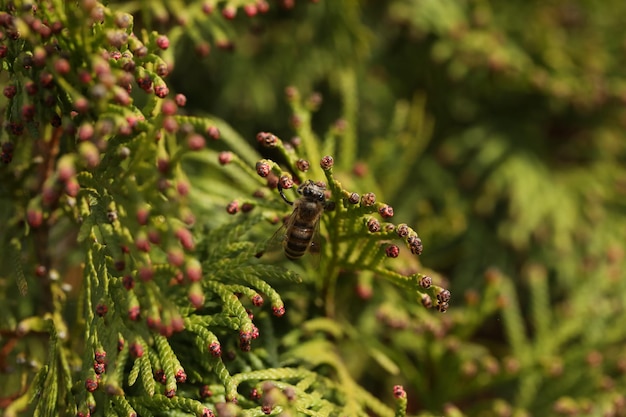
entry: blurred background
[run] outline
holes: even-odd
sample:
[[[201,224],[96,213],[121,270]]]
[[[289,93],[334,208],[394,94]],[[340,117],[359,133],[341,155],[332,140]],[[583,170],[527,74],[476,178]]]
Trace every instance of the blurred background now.
[[[253,144],[257,131],[270,131],[287,140],[292,134],[284,89],[294,85],[304,94],[320,93],[323,101],[313,120],[318,133],[345,122],[359,143],[336,157],[340,177],[368,177],[371,185],[395,210],[394,219],[413,225],[424,242],[423,267],[433,270],[454,294],[450,311],[444,315],[422,312],[422,306],[378,306],[378,326],[369,330],[393,347],[387,353],[402,371],[388,377],[381,364],[360,370],[362,383],[374,390],[388,381],[404,384],[409,393],[411,413],[462,413],[466,415],[584,415],[611,416],[626,415],[626,351],[624,250],[626,230],[626,36],[624,30],[625,2],[618,0],[489,1],[485,0],[322,0],[318,2],[280,0],[263,15],[243,8],[225,25],[226,12],[207,15],[198,12],[199,2],[174,11],[165,1],[143,17],[160,22],[174,17],[186,25],[169,35],[178,42],[171,86],[188,97],[188,113],[208,113],[224,119]]]

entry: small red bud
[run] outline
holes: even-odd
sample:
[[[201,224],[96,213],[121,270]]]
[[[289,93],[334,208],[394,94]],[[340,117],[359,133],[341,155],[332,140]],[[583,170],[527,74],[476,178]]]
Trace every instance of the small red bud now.
[[[128,312],[127,312],[129,320],[133,321],[137,321],[140,317],[140,307],[138,306],[131,306],[128,310]]]
[[[168,49],[170,43],[168,37],[164,35],[159,35],[156,39],[156,44],[160,49],[164,50]]]
[[[196,151],[204,148],[206,142],[203,136],[199,134],[191,134],[187,139],[187,144],[190,150]]]
[[[169,263],[177,267],[181,267],[184,263],[184,252],[179,248],[172,248],[167,251],[167,258]]]
[[[176,332],[180,332],[185,329],[184,328],[184,321],[182,317],[180,316],[176,316],[171,319],[171,325],[175,333]]]
[[[193,307],[197,309],[201,308],[204,304],[204,294],[191,291],[189,292],[188,298]]]
[[[105,363],[106,358],[107,354],[106,351],[101,351],[99,350],[94,353],[94,358],[95,362],[100,363]]]
[[[75,100],[74,105],[75,110],[80,114],[84,114],[88,111],[89,107],[89,101],[84,97],[80,97]]]
[[[148,316],[146,319],[146,323],[148,327],[149,328],[153,330],[157,330],[161,328],[162,326],[161,318],[158,316]]]
[[[40,74],[39,81],[40,83],[43,87],[48,89],[53,87],[54,86],[53,82],[54,78],[52,74],[46,71],[45,71]]]
[[[285,189],[289,189],[293,187],[294,183],[292,178],[290,176],[286,175],[282,175],[279,179],[279,181],[281,188]]]
[[[432,278],[428,276],[424,276],[419,279],[419,284],[421,288],[427,289],[431,287],[432,283]]]
[[[89,392],[93,392],[97,389],[99,384],[97,380],[98,379],[87,378],[85,382],[85,387]]]
[[[150,211],[148,207],[147,206],[143,206],[139,208],[138,207],[136,214],[137,220],[140,225],[146,225],[148,222]]]
[[[104,363],[102,363],[94,362],[93,367],[94,371],[96,375],[100,375],[104,373],[106,369],[106,367]]]
[[[334,164],[334,161],[332,157],[330,156],[325,156],[321,159],[320,164],[320,165],[323,170],[327,170],[331,169]]]
[[[256,15],[258,11],[257,6],[254,4],[246,4],[244,7],[244,11],[248,17],[252,17]]]
[[[437,300],[441,303],[447,303],[449,302],[451,298],[451,294],[449,290],[445,289],[444,289],[438,293],[436,297],[437,297]]]
[[[169,89],[166,85],[162,84],[164,85],[155,85],[154,90],[155,95],[160,98],[165,98],[169,93]]]
[[[270,174],[271,170],[270,165],[264,162],[257,162],[256,166],[257,174],[262,177],[266,177]]]
[[[432,306],[432,300],[429,295],[425,294],[422,297],[421,301],[424,307],[429,308],[433,307]]]
[[[179,180],[176,185],[176,188],[179,195],[184,197],[188,195],[190,190],[190,184],[185,180]]]
[[[195,259],[190,259],[187,264],[185,271],[187,278],[192,282],[199,282],[202,278],[202,267],[200,263]]]
[[[218,140],[220,137],[220,133],[219,129],[215,126],[211,126],[207,128],[206,132],[207,136],[213,140]]]
[[[213,3],[208,1],[204,1],[202,4],[202,12],[207,15],[212,13],[214,9]]]
[[[265,147],[266,147],[270,148],[275,147],[279,144],[279,140],[274,134],[267,132],[260,132],[256,135],[256,139],[258,143]]]
[[[175,378],[176,382],[178,383],[182,383],[186,382],[187,378],[187,376],[183,369],[179,369],[176,371]]]
[[[361,205],[364,206],[371,206],[376,203],[376,198],[375,194],[370,192],[365,194],[361,197]]]
[[[151,246],[150,247],[150,242],[148,236],[144,233],[139,233],[137,237],[135,239],[135,245],[137,249],[143,252],[150,252]]]
[[[264,301],[263,297],[259,294],[257,292],[251,299],[253,305],[259,307],[263,305]]]
[[[54,66],[56,72],[62,75],[66,75],[70,72],[71,68],[70,64],[68,60],[64,58],[60,58],[55,61]]]
[[[399,253],[399,248],[397,245],[393,244],[388,246],[387,246],[385,250],[386,254],[387,257],[394,258],[398,257]]]
[[[40,227],[43,221],[43,214],[41,210],[37,209],[28,209],[26,215],[28,224],[33,228],[37,228]]]
[[[103,317],[108,312],[108,308],[106,304],[99,303],[96,307],[96,314],[101,317]]]
[[[170,116],[166,116],[163,121],[163,127],[166,131],[170,133],[175,133],[178,129],[179,127],[178,123],[174,117]]]
[[[269,5],[267,1],[265,0],[257,0],[257,7],[259,12],[262,13],[267,13],[269,10]]]
[[[158,158],[157,161],[157,167],[158,171],[162,174],[166,174],[168,173],[170,168],[170,164],[169,159],[163,158]]]
[[[98,166],[100,162],[100,152],[96,146],[90,142],[86,141],[79,144],[79,152],[81,156],[83,161],[87,168],[94,168]]]
[[[285,88],[285,93],[287,100],[292,101],[293,101],[297,100],[299,96],[299,92],[297,88],[293,86],[289,86]]]
[[[152,267],[150,266],[143,266],[139,268],[138,275],[141,281],[145,282],[150,281],[153,279],[154,275],[154,271]]]
[[[179,227],[175,232],[175,235],[183,247],[184,248],[188,250],[193,250],[195,246],[191,232],[187,229],[183,227]]]
[[[396,231],[399,237],[404,238],[408,236],[410,232],[409,226],[405,224],[401,224],[397,226]]]
[[[187,99],[185,95],[181,93],[179,93],[175,95],[175,102],[179,107],[183,107],[186,105]]]
[[[43,189],[42,192],[42,200],[44,204],[48,206],[52,205],[58,200],[59,196],[59,194],[57,190],[54,186],[47,184],[45,184]]]
[[[309,170],[310,166],[310,165],[308,161],[303,159],[300,159],[296,161],[296,165],[297,169],[303,172],[307,172]]]
[[[368,230],[372,233],[376,233],[380,231],[381,230],[381,226],[379,221],[373,217],[368,219],[367,224]]]
[[[124,287],[126,290],[130,290],[134,288],[134,280],[132,276],[130,275],[125,275],[122,279],[122,283]]]
[[[244,213],[248,213],[249,212],[254,208],[254,204],[249,203],[245,202],[247,203],[243,203],[241,207],[241,211]]]
[[[138,358],[143,356],[144,352],[143,346],[138,342],[134,342],[129,346],[129,351],[132,357],[134,358]]]
[[[393,388],[393,393],[394,397],[399,399],[402,398],[406,398],[406,392],[402,386],[400,385],[395,385]]]
[[[154,380],[159,383],[164,384],[167,382],[167,378],[163,369],[159,369],[154,371]]]
[[[353,167],[353,171],[354,175],[360,178],[364,177],[367,173],[367,166],[365,163],[361,162],[357,162]]]
[[[94,133],[94,128],[93,124],[85,122],[80,126],[79,126],[77,134],[78,136],[78,140],[81,141],[85,141],[89,140],[93,137]]]
[[[47,268],[43,265],[37,265],[35,268],[35,275],[41,278],[45,277],[47,274]]]
[[[158,245],[161,243],[161,233],[156,229],[152,229],[148,230],[147,235],[149,242],[153,244]]]
[[[421,239],[416,235],[410,235],[407,239],[407,243],[409,246],[412,254],[420,255],[423,251],[423,247]]]
[[[24,85],[25,90],[29,96],[33,96],[37,94],[39,90],[38,86],[32,81],[27,81]]]
[[[373,290],[371,286],[372,285],[358,284],[357,285],[355,290],[359,298],[366,300],[370,299],[373,295]]]
[[[211,47],[210,44],[209,44],[205,42],[201,42],[201,43],[196,44],[194,50],[197,56],[201,58],[203,58],[209,55]]]
[[[234,200],[227,205],[226,210],[229,214],[233,215],[239,212],[240,208],[238,201]]]
[[[209,352],[215,357],[220,357],[222,352],[221,351],[221,345],[216,341],[212,341],[208,347]]]
[[[8,98],[8,99],[12,99],[16,94],[17,93],[17,89],[15,85],[9,85],[5,87],[3,91],[4,96]]]
[[[219,153],[218,157],[218,161],[221,165],[225,165],[229,164],[232,160],[233,156],[232,152],[226,151],[224,151]]]
[[[394,211],[393,213],[393,208],[390,206],[385,204],[380,207],[379,210],[378,209],[380,215],[384,218],[388,218],[393,217]]]
[[[61,157],[58,162],[57,167],[58,179],[63,182],[66,182],[75,175],[75,169],[73,161],[71,157]]]
[[[159,333],[163,336],[167,338],[171,337],[173,335],[173,331],[174,332],[172,327],[171,324],[161,324],[158,328]]]
[[[23,120],[27,121],[31,121],[34,118],[36,110],[35,111],[35,106],[31,104],[26,104],[22,106],[21,112]]]
[[[79,81],[83,84],[87,84],[91,83],[92,79],[92,77],[90,73],[86,71],[83,70],[79,72]]]
[[[228,4],[222,11],[222,13],[223,17],[229,20],[231,20],[235,18],[237,11],[236,7],[229,5]]]
[[[171,116],[176,114],[178,109],[177,107],[178,107],[175,101],[167,99],[168,100],[164,100],[161,109],[163,114],[167,116]]]
[[[178,285],[183,283],[184,281],[184,275],[181,270],[177,270],[174,275],[171,281],[172,285]],[[178,250],[180,250],[179,247]]]
[[[285,309],[284,305],[279,305],[281,306],[272,306],[272,310],[273,314],[277,317],[282,317],[285,313]]]

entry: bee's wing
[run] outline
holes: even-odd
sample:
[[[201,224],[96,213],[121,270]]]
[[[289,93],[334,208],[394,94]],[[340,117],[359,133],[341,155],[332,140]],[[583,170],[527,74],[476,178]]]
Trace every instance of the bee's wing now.
[[[291,224],[294,220],[294,211],[291,214],[283,218],[283,222],[277,229],[271,237],[266,241],[262,251],[258,256],[259,257],[263,256],[266,254],[275,254],[283,251],[283,243],[285,239],[287,230]]]
[[[323,238],[320,232],[321,228],[320,226],[321,222],[321,217],[316,223],[312,241],[309,248],[309,252],[312,258],[312,262],[314,267],[319,267],[324,243]]]

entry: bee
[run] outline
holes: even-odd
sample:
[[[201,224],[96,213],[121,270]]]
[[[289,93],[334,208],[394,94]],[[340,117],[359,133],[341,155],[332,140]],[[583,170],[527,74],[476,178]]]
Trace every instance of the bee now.
[[[311,180],[307,180],[296,189],[301,196],[293,202],[287,199],[283,192],[283,188],[278,183],[278,189],[281,196],[285,202],[294,207],[293,212],[289,218],[285,225],[285,232],[282,243],[285,255],[288,259],[295,260],[301,258],[311,246],[316,231],[317,231],[322,214],[327,205],[325,194],[326,186],[315,183]]]

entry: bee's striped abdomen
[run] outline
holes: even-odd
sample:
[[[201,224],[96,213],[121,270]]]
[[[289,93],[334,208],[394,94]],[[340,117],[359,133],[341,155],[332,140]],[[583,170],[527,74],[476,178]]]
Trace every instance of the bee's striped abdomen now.
[[[285,255],[290,259],[297,259],[303,256],[310,246],[314,232],[314,228],[310,227],[310,223],[303,222],[296,219],[291,225],[291,226],[287,231],[284,244]]]

